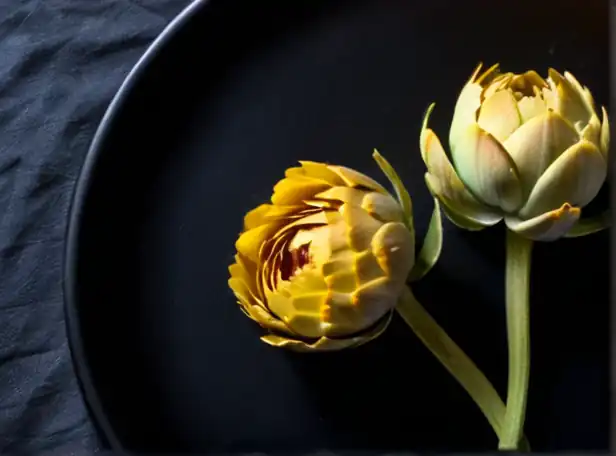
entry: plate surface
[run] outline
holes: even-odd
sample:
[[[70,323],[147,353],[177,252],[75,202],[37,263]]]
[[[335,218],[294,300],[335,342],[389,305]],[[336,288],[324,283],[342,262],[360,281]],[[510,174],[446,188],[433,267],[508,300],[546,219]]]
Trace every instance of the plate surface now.
[[[196,2],[164,32],[122,87],[97,133],[77,187],[69,231],[66,267],[67,321],[77,369],[87,401],[109,442],[116,448],[143,451],[187,451],[442,450],[494,450],[497,442],[485,420],[465,393],[397,317],[384,336],[358,349],[325,355],[299,355],[271,348],[258,341],[261,330],[241,313],[227,285],[227,269],[244,212],[267,199],[276,180],[299,159],[334,162],[355,168],[385,182],[371,158],[372,148],[378,148],[400,172],[414,200],[419,240],[425,231],[433,203],[423,183],[424,166],[418,151],[419,126],[426,106],[436,100],[432,126],[444,139],[457,93],[479,61],[517,71],[535,67],[544,74],[549,66],[570,71],[592,89],[598,103],[607,103],[607,2],[560,1],[556,17],[553,4],[526,0],[509,9],[495,2],[361,0],[345,1],[317,0],[292,2],[215,0]],[[608,438],[608,234],[536,246],[534,253],[532,288],[532,375],[526,432],[534,450],[606,449]],[[503,302],[504,229],[500,226],[480,233],[461,232],[445,220],[445,245],[440,263],[415,289],[418,298],[504,393],[506,379],[506,345]]]

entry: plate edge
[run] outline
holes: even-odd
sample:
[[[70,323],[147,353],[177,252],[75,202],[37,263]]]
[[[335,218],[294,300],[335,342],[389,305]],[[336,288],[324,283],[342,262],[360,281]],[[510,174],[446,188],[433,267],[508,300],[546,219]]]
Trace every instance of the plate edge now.
[[[83,348],[81,330],[78,323],[76,288],[77,261],[79,248],[78,239],[81,232],[81,220],[86,196],[90,188],[92,173],[101,155],[101,146],[113,126],[113,122],[125,104],[129,95],[142,78],[145,72],[160,52],[209,0],[193,0],[176,16],[171,20],[149,46],[129,72],[109,104],[95,132],[78,174],[69,203],[62,267],[63,278],[62,283],[65,327],[73,368],[86,406],[93,420],[95,428],[113,451],[128,451],[121,442],[106,415],[104,408],[93,383],[89,365]]]

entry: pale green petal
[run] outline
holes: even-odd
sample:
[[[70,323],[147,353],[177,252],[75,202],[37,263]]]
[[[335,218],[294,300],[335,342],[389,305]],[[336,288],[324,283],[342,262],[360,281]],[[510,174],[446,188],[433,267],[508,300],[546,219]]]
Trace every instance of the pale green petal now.
[[[516,165],[504,148],[493,136],[483,130],[476,124],[472,124],[458,133],[456,141],[451,144],[453,162],[460,178],[475,197],[487,205],[500,208],[506,212],[513,212],[522,205],[522,190]]]
[[[441,192],[440,181],[433,175],[426,173],[425,178],[426,184],[432,195],[438,199],[442,205],[443,211],[449,220],[458,227],[472,231],[477,231],[489,226],[494,225],[502,220],[502,216],[477,202],[477,206],[465,205],[460,205],[458,200],[451,200],[446,193]]]
[[[538,179],[557,157],[578,141],[579,136],[559,114],[548,111],[545,115],[533,118],[516,130],[504,143],[505,148],[517,166],[525,195],[528,195]]]
[[[564,74],[565,79],[567,80],[579,95],[581,100],[584,104],[588,114],[596,114],[595,102],[591,93],[589,89],[581,84],[579,82],[572,73],[565,71]]]
[[[564,77],[554,69],[549,69],[549,77],[548,81],[555,96],[556,111],[579,131],[588,123],[592,111],[589,111],[586,100],[585,101],[582,88],[573,84],[571,80]]]
[[[420,136],[420,148],[423,159],[428,169],[430,183],[428,184],[433,194],[443,200],[446,207],[445,212],[449,215],[447,208],[457,213],[463,213],[468,218],[481,226],[489,226],[501,220],[502,216],[494,210],[481,203],[468,191],[451,164],[439,139],[435,133],[427,127],[428,121],[434,107],[433,103],[428,109],[425,115]]]
[[[482,129],[495,137],[498,141],[502,142],[521,125],[522,120],[518,109],[516,100],[510,90],[501,90],[484,100],[480,107],[478,119],[477,123]]]
[[[574,206],[582,207],[589,203],[598,193],[605,180],[607,172],[607,164],[597,147],[589,141],[583,140],[571,147],[557,159],[553,163],[538,180],[530,195],[526,204],[519,212],[519,216],[524,219],[534,217],[546,212],[556,209],[566,202]]]
[[[518,103],[518,108],[520,115],[522,119],[522,123],[526,123],[531,119],[538,116],[545,114],[547,111],[547,107],[545,101],[539,96],[524,96]]]
[[[564,236],[574,225],[579,218],[581,210],[566,203],[562,207],[553,211],[542,214],[534,218],[527,220],[521,220],[517,217],[509,216],[505,216],[505,222],[508,228],[522,236],[537,241],[552,241]]]
[[[606,160],[608,155],[610,143],[610,131],[609,120],[606,109],[602,106],[602,121],[600,139],[601,147],[601,151]]]
[[[588,123],[581,132],[580,136],[596,145],[601,150],[601,142],[600,138],[601,134],[601,123],[597,115],[593,113]]]
[[[467,128],[470,124],[475,124],[477,120],[477,116],[481,101],[482,87],[478,84],[469,82],[462,90],[459,96],[454,110],[454,114],[451,125],[449,135],[450,146],[459,133]]]

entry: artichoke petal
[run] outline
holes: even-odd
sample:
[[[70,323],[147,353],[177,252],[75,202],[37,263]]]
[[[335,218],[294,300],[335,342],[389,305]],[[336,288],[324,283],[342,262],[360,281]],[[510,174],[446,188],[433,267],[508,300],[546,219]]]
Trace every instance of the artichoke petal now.
[[[601,150],[601,142],[600,138],[601,132],[601,123],[597,115],[593,113],[588,123],[581,132],[580,136],[596,145]]]
[[[579,135],[560,115],[554,112],[547,112],[542,116],[533,118],[516,130],[503,144],[505,148],[517,166],[525,195],[528,195],[539,178],[558,156],[579,140]]]
[[[546,113],[548,109],[544,100],[540,95],[539,89],[535,88],[535,96],[526,96],[519,100],[517,106],[523,123],[527,122],[531,119],[538,116],[542,115]]]
[[[558,209],[544,213],[534,218],[527,220],[522,220],[516,217],[510,216],[505,216],[505,222],[508,228],[522,236],[537,241],[552,241],[564,236],[575,224],[579,218],[581,210],[566,203]]]
[[[605,108],[602,106],[602,121],[600,137],[601,151],[603,155],[607,161],[607,156],[609,151],[610,141],[610,132],[609,119]]]
[[[302,201],[311,199],[316,194],[330,187],[326,181],[305,176],[299,175],[288,177],[281,180],[274,186],[274,192],[271,198],[271,202],[275,205],[296,205],[301,203]]]
[[[392,196],[374,192],[371,192],[364,195],[364,197],[361,203],[361,208],[382,222],[392,221],[401,222],[404,220],[404,214],[401,207]]]
[[[303,341],[272,334],[261,337],[262,341],[272,346],[286,348],[292,351],[301,352],[316,352],[335,351],[343,349],[357,347],[366,343],[374,339],[383,333],[388,326],[392,318],[393,312],[389,312],[386,316],[379,321],[373,328],[354,336],[345,338],[334,338],[322,337],[312,342]]]
[[[573,83],[571,79],[566,78],[554,69],[550,68],[548,72],[549,76],[548,81],[552,91],[555,95],[555,109],[560,115],[577,128],[578,125],[586,125],[589,120],[592,110],[589,111],[583,90],[576,80],[577,85]]]
[[[386,194],[388,194],[388,192],[381,184],[369,177],[352,169],[341,166],[337,166],[329,165],[328,168],[339,176],[345,183],[347,185],[351,187],[361,187]]]
[[[427,128],[428,121],[434,107],[433,103],[428,109],[424,117],[420,138],[420,150],[428,171],[426,178],[429,188],[433,195],[441,200],[446,207],[445,212],[449,217],[451,211],[466,215],[464,217],[474,221],[473,225],[490,226],[499,222],[503,218],[487,206],[479,202],[466,188],[449,160],[443,147],[438,137],[431,129]]]
[[[373,238],[378,231],[384,226],[381,222],[372,217],[363,209],[346,204],[343,204],[340,209],[340,213],[344,219],[348,228],[347,233],[349,247],[355,251],[360,252],[369,249]]]
[[[425,182],[432,195],[438,199],[443,206],[443,211],[449,220],[457,226],[468,230],[475,231],[494,225],[502,219],[502,215],[496,213],[485,207],[478,202],[476,210],[472,210],[474,206],[468,205],[462,205],[455,199],[450,198],[448,194],[442,191],[441,181],[429,173],[425,173]],[[467,192],[469,197],[473,197]]]
[[[414,264],[415,252],[415,246],[414,241],[408,230],[404,224],[400,222],[392,222],[382,225],[372,238],[370,246],[372,252],[381,268],[390,279],[395,282],[404,283],[408,275]]]
[[[315,195],[314,198],[342,203],[346,203],[360,208],[364,197],[367,192],[363,190],[355,188],[343,186],[337,186],[328,189]]]
[[[521,125],[522,121],[520,113],[518,109],[517,102],[510,90],[502,90],[496,92],[488,98],[483,101],[480,108],[477,123],[483,130],[489,133],[499,141],[502,142]]]
[[[289,177],[301,175],[325,181],[332,186],[340,186],[344,185],[344,182],[337,174],[330,170],[326,164],[312,161],[303,161],[299,161],[301,167],[290,168],[285,172],[285,176]]]
[[[582,207],[589,203],[598,193],[605,180],[607,173],[607,164],[596,145],[586,140],[581,140],[580,142],[570,147],[558,158],[553,163],[538,180],[525,205],[519,212],[519,216],[524,219],[533,217],[558,208],[566,201],[572,205]]]
[[[580,99],[584,105],[589,115],[596,113],[595,107],[595,103],[592,95],[590,91],[587,87],[582,86],[572,73],[565,71],[564,74],[565,79],[567,80],[579,95]]]
[[[267,305],[272,314],[279,318],[295,333],[303,337],[314,338],[324,336],[323,317],[323,311],[326,305],[328,287],[320,273],[314,269],[304,269],[290,280],[281,283],[275,291],[266,290]]]
[[[450,147],[456,140],[459,134],[463,131],[470,125],[476,123],[478,110],[481,104],[481,97],[483,89],[479,84],[469,82],[462,90],[459,96],[454,109],[454,113],[449,133],[449,141]]]
[[[502,145],[491,135],[483,130],[476,124],[472,124],[458,134],[456,141],[451,144],[453,162],[460,178],[475,197],[487,205],[500,208],[506,212],[513,212],[521,206],[523,200],[522,189],[516,165]]]

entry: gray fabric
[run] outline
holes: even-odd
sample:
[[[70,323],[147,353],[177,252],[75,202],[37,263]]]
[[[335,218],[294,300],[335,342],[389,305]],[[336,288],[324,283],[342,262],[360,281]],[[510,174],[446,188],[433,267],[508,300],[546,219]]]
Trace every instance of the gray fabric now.
[[[95,129],[112,97],[131,68],[152,41],[170,20],[190,2],[183,0],[0,0],[0,453],[31,453],[86,454],[99,450],[102,443],[96,435],[75,378],[65,332],[62,285],[62,260],[68,208],[74,184]]]

